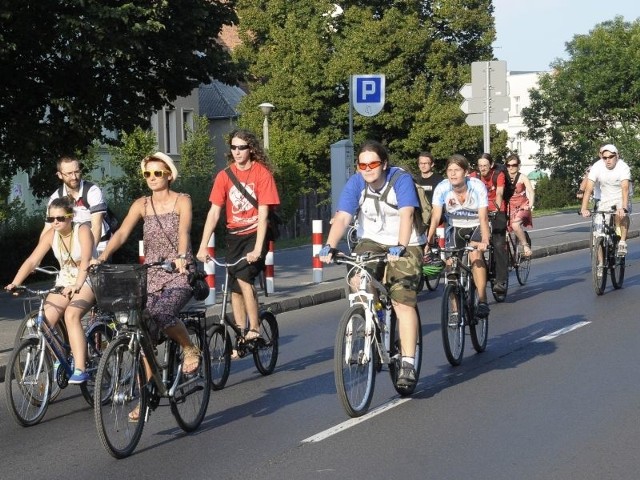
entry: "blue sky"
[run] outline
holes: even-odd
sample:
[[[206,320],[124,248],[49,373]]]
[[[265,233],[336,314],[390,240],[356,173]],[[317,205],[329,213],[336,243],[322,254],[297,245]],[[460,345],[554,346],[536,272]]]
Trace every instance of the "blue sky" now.
[[[620,15],[624,17],[625,21],[632,22],[640,17],[640,0],[493,0],[497,39],[494,45],[494,54],[497,59],[507,61],[507,69],[511,71],[536,70],[549,70],[549,64],[557,58],[567,59],[565,48],[565,43],[569,41],[577,34],[587,34],[596,25]]]

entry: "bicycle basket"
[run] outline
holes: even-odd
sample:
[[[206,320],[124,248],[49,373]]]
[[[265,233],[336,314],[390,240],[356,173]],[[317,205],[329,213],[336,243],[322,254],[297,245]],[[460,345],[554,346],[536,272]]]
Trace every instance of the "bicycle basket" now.
[[[139,265],[119,265],[103,264],[91,269],[90,276],[98,307],[102,310],[108,312],[118,312],[130,310],[143,310],[146,304],[147,294],[147,269]]]

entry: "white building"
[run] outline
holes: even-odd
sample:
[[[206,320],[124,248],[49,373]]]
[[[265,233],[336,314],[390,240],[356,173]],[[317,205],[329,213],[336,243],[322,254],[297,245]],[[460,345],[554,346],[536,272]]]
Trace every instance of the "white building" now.
[[[523,135],[526,130],[521,114],[522,109],[529,106],[530,102],[529,90],[537,87],[539,76],[549,72],[529,71],[511,71],[507,73],[507,80],[509,87],[509,94],[511,101],[509,115],[509,121],[506,123],[496,124],[497,129],[506,131],[508,135],[508,148],[518,154],[522,163],[522,172],[529,175],[537,169],[537,165],[533,156],[540,151],[540,146],[535,142],[530,140],[526,140]]]

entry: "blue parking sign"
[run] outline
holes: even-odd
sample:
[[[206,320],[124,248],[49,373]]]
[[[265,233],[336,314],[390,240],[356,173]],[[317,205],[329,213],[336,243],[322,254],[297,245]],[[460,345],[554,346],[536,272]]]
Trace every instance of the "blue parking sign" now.
[[[352,79],[353,107],[357,112],[364,116],[374,116],[382,110],[385,102],[385,76],[382,74],[374,74],[372,75],[354,75]]]

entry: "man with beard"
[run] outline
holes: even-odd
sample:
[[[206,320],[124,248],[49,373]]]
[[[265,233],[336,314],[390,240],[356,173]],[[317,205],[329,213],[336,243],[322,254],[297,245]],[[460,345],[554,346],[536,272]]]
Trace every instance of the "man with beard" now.
[[[68,196],[73,200],[74,212],[73,223],[87,223],[91,228],[98,254],[103,251],[110,236],[109,227],[105,220],[105,215],[107,211],[107,206],[101,190],[97,185],[82,180],[82,174],[80,162],[76,158],[69,156],[62,156],[57,163],[57,176],[64,184],[50,196],[48,204],[57,198]],[[46,222],[42,234],[52,227]],[[86,182],[89,187],[86,191],[86,199],[83,195]]]

